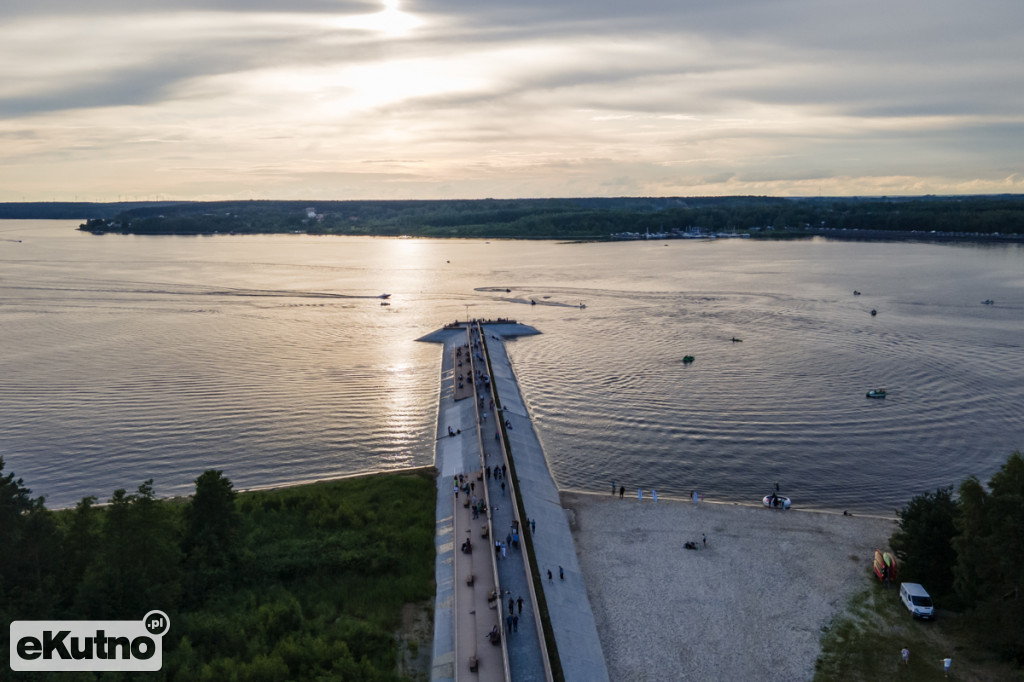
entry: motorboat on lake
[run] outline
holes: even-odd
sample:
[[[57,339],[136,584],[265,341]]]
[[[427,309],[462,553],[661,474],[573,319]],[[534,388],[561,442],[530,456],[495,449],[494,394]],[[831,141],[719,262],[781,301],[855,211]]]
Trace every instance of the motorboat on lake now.
[[[885,398],[887,394],[885,389],[878,388],[870,390],[866,393],[866,397],[871,398]]]

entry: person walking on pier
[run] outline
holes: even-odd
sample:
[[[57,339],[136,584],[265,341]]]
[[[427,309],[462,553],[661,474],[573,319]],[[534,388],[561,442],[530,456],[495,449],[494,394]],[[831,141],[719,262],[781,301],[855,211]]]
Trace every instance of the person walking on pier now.
[[[625,487],[621,486],[619,489],[619,495],[620,499],[623,499],[625,491]]]
[[[520,596],[519,596],[517,601],[518,609],[518,613],[520,614],[522,613],[523,601],[524,601],[522,597]]]

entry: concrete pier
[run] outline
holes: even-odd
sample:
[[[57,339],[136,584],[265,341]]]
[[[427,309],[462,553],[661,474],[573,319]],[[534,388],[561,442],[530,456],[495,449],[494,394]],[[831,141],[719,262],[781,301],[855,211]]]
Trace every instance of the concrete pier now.
[[[524,681],[558,679],[603,682],[608,674],[586,588],[581,575],[568,520],[503,344],[505,338],[539,333],[534,328],[510,322],[452,325],[420,339],[444,344],[437,430],[436,465],[438,472],[436,594],[432,681],[489,679]],[[470,494],[486,501],[486,518],[461,520],[464,500],[452,502],[457,475],[473,482]],[[483,557],[492,557],[493,587],[485,581],[473,592],[467,589],[465,570],[472,570],[474,583],[481,578]],[[460,549],[467,536],[474,544],[471,569],[462,568],[470,560]],[[485,635],[496,624],[503,634],[500,646],[490,644]],[[479,598],[493,589],[498,599],[486,599],[487,613],[481,613]],[[472,401],[468,399],[468,380],[473,379]],[[482,535],[485,525],[488,536],[485,555]],[[498,651],[504,664],[499,671]],[[505,677],[491,677],[498,671]]]

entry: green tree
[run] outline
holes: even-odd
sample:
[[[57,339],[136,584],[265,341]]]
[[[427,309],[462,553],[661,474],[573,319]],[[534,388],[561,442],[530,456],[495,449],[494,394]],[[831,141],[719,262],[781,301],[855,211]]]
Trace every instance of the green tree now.
[[[195,480],[195,494],[185,513],[186,532],[183,544],[188,572],[190,598],[197,601],[204,599],[211,591],[224,586],[229,582],[237,562],[239,526],[239,516],[235,504],[236,494],[231,481],[218,470],[207,470]]]
[[[87,570],[97,556],[97,550],[101,536],[101,524],[100,511],[95,507],[96,497],[88,495],[79,502],[69,516],[65,515],[66,525],[64,536],[64,557],[62,581],[64,602],[73,603],[75,592],[83,579]]]
[[[181,591],[181,569],[180,534],[171,507],[156,500],[151,478],[139,486],[137,493],[128,495],[123,488],[115,491],[105,512],[102,533],[98,555],[86,572],[78,596],[78,604],[89,617],[117,619],[139,618],[151,609],[171,610],[176,607]]]
[[[60,548],[56,525],[50,512],[45,509],[43,497],[33,498],[21,478],[15,479],[13,472],[0,476],[0,615],[6,617],[17,611],[24,617],[46,617],[53,605],[53,577]],[[4,460],[0,456],[0,475],[4,468]]]
[[[975,630],[989,647],[1010,658],[1024,662],[1024,456],[1018,450],[990,480],[987,492],[974,476],[966,480],[960,487],[962,514],[958,520],[959,534],[955,542],[958,554],[955,570],[957,594],[972,608],[971,615],[975,623]]]
[[[908,581],[923,583],[933,595],[949,595],[953,593],[953,567],[956,561],[956,551],[953,544],[959,508],[952,495],[952,486],[938,489],[933,493],[924,493],[913,498],[899,514],[899,528],[890,539],[890,543],[901,563],[901,576]]]

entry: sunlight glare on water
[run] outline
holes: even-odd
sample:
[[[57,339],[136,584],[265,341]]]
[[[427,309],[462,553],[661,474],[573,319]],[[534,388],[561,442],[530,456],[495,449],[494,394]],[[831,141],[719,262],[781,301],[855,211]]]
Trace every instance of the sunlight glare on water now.
[[[977,475],[985,481],[1014,449],[1024,448],[1024,250],[1017,246],[829,242],[691,241],[572,244],[549,242],[318,237],[301,235],[180,237],[92,236],[62,221],[3,221],[0,248],[0,452],[7,466],[51,506],[66,506],[91,493],[104,499],[120,486],[132,490],[151,476],[160,495],[186,494],[202,470],[219,467],[241,488],[432,464],[441,348],[415,339],[465,315],[515,318],[543,332],[510,342],[508,350],[559,486],[605,492],[613,481],[683,496],[696,487],[709,498],[753,502],[778,482],[798,506],[889,513],[915,494]],[[886,400],[865,399],[865,391],[887,387]]]

